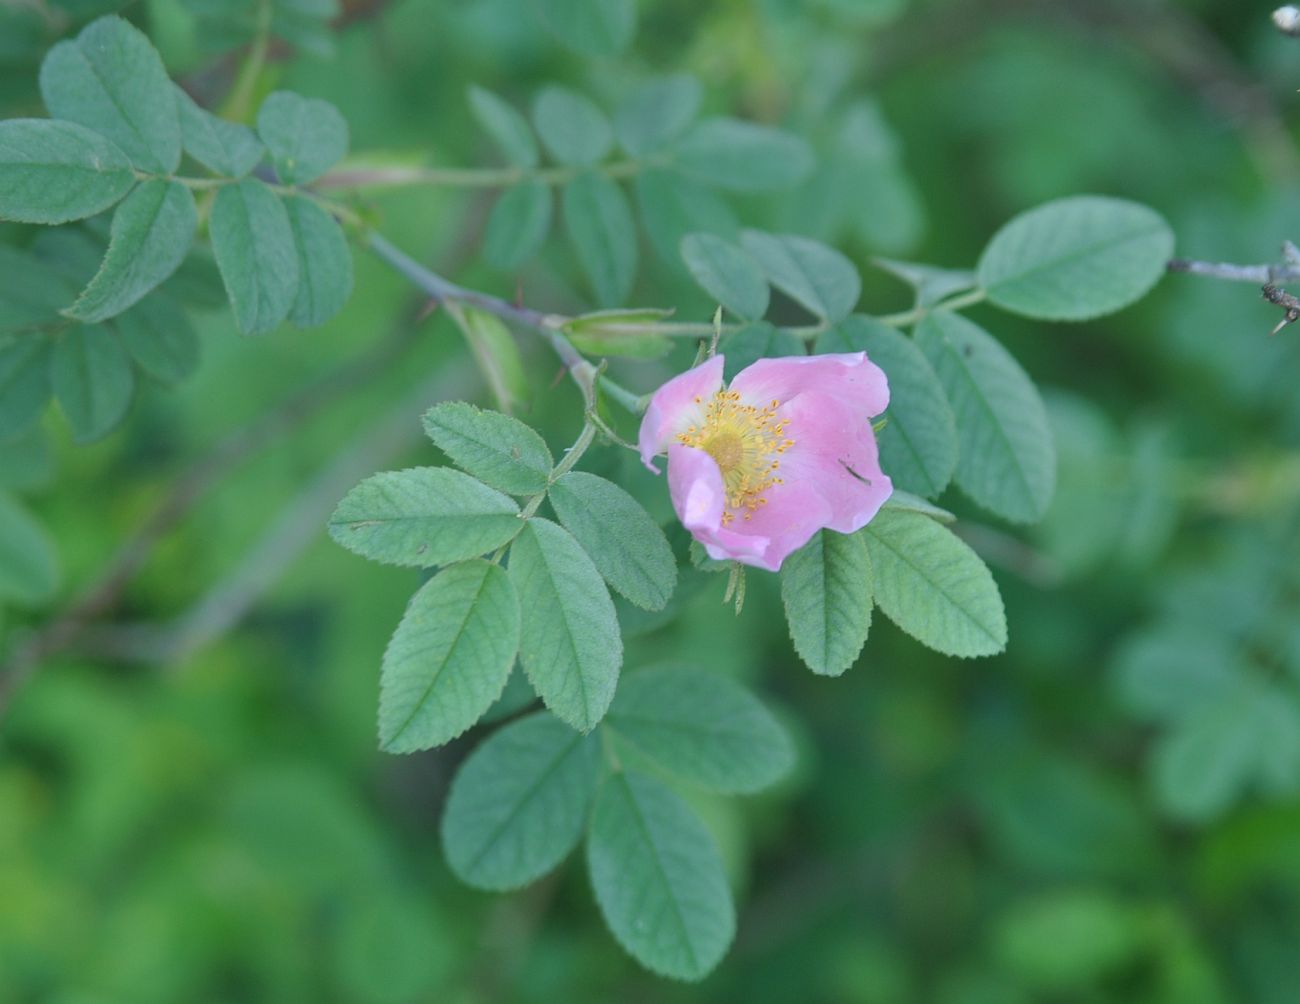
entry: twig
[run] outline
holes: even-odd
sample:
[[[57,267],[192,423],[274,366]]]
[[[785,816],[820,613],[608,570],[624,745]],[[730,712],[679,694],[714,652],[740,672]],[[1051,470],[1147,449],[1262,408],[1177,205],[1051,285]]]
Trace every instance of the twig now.
[[[591,410],[595,403],[596,367],[582,356],[559,330],[571,319],[561,315],[549,314],[487,294],[461,287],[426,268],[406,254],[378,233],[372,232],[366,237],[372,249],[384,260],[437,302],[451,301],[476,307],[498,317],[533,329],[550,345],[582,392],[586,406]],[[602,382],[612,399],[636,413],[640,400],[636,395],[603,377]]]
[[[1165,265],[1169,272],[1184,273],[1228,281],[1244,282],[1260,285],[1276,281],[1287,281],[1300,278],[1300,271],[1291,268],[1266,265],[1246,265],[1185,259],[1172,259]]]

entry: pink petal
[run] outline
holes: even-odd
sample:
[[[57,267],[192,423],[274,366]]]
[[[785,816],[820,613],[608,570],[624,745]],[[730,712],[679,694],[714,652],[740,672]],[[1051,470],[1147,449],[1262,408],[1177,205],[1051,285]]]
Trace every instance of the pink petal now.
[[[798,395],[781,410],[788,423],[787,430],[796,443],[781,459],[779,474],[786,482],[811,485],[825,501],[828,511],[824,526],[842,533],[852,533],[872,519],[892,493],[892,481],[880,471],[877,444],[868,418],[858,406],[821,393],[807,392]]]
[[[720,529],[715,536],[720,547],[728,551],[727,557],[771,571],[778,571],[787,556],[807,543],[817,530],[827,525],[832,516],[831,505],[815,483],[800,480],[786,479],[784,484],[774,485],[763,493],[768,503],[747,514],[739,513],[729,525]],[[761,538],[769,543],[761,553],[750,558],[738,552],[746,540]]]
[[[704,406],[696,401],[696,397],[706,402],[722,387],[724,356],[717,355],[698,366],[675,377],[664,384],[654,393],[643,419],[639,434],[639,449],[644,464],[655,474],[660,472],[653,462],[655,456],[666,451],[677,435],[692,425],[703,424]]]
[[[873,417],[885,411],[889,401],[889,390],[886,376],[881,369],[869,361],[864,352],[760,359],[740,372],[730,384],[730,389],[739,392],[746,403],[766,405],[774,399],[784,404],[807,392],[814,392],[841,400],[859,409],[865,417]]]
[[[682,523],[716,560],[742,560],[761,558],[768,548],[768,538],[757,534],[734,534],[722,527],[722,518],[725,507],[725,495],[721,473],[715,460],[705,451],[675,443],[668,447],[668,482],[674,508]]]

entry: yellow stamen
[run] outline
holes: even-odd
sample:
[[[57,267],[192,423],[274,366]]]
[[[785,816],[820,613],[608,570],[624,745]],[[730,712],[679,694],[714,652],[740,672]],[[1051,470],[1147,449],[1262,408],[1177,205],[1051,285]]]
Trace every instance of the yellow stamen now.
[[[772,486],[784,483],[775,474],[780,465],[779,457],[795,443],[784,434],[788,420],[778,421],[776,415],[781,403],[774,399],[766,409],[742,403],[739,392],[720,390],[705,403],[704,421],[698,426],[692,426],[676,437],[684,445],[704,450],[716,461],[722,474],[728,510],[723,515],[723,526],[731,524],[738,510],[744,510],[745,520],[769,500],[761,494]]]

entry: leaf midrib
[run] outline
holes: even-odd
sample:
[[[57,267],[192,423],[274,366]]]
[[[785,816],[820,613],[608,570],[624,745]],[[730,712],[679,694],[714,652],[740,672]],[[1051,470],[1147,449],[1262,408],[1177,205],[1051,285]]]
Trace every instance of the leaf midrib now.
[[[875,540],[897,557],[900,562],[910,568],[938,593],[964,618],[978,629],[996,646],[1004,643],[980,621],[975,618],[962,604],[957,601],[949,591],[931,577],[920,566],[909,560],[907,556],[868,525],[867,530]]]
[[[473,597],[466,606],[465,612],[458,625],[455,632],[447,646],[445,655],[435,670],[427,686],[402,725],[397,728],[385,745],[391,747],[403,734],[421,710],[433,691],[441,675],[451,661],[452,657],[465,633],[465,629],[470,620],[491,576],[490,568],[483,571],[477,588]]]
[[[620,773],[617,777],[618,782],[623,786],[637,826],[651,852],[650,857],[668,895],[668,899],[679,929],[682,943],[690,960],[692,970],[698,969],[699,963],[684,916],[676,897],[676,888],[669,880],[667,872],[660,857],[658,845],[653,838],[626,774]]]

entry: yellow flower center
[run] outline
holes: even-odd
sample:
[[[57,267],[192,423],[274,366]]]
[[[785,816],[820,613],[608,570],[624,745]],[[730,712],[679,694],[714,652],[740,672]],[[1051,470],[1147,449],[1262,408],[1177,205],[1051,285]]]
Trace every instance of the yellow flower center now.
[[[743,511],[745,520],[751,518],[753,512],[768,502],[763,493],[772,486],[783,483],[777,475],[780,465],[779,456],[794,445],[794,441],[784,435],[785,421],[776,419],[780,402],[774,399],[766,409],[743,403],[738,392],[720,390],[706,402],[698,396],[694,401],[704,406],[704,418],[699,426],[692,426],[676,437],[681,444],[704,450],[715,460],[722,474],[727,508],[723,515],[723,525],[730,524],[738,511]]]

